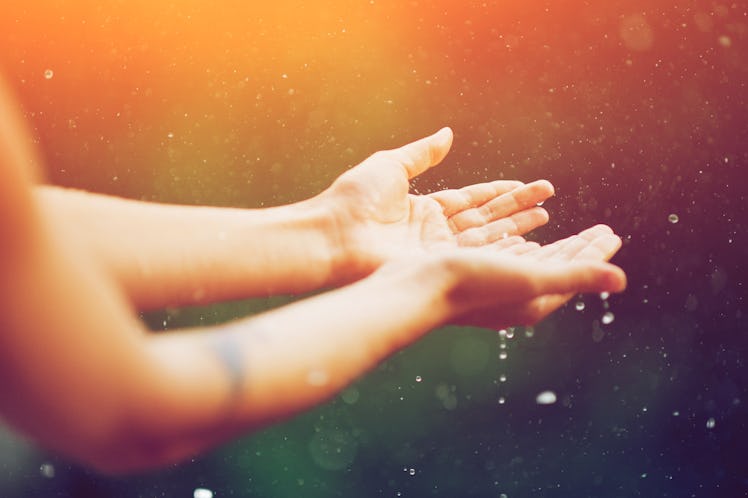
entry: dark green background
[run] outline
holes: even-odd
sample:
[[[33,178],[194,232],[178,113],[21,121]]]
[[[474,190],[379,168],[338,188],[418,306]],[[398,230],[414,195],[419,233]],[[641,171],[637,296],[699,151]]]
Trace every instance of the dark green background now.
[[[165,26],[157,16],[129,20],[121,5],[83,11],[93,20],[115,10],[126,30],[159,33],[161,46],[143,49],[143,59],[163,62],[135,70],[120,76],[109,66],[86,65],[86,36],[72,39],[70,53],[44,49],[65,41],[68,28],[53,29],[66,5],[53,1],[47,25],[18,6],[5,16],[5,48],[0,63],[26,108],[56,183],[152,200],[244,206],[274,205],[315,195],[339,173],[377,149],[393,147],[448,124],[456,130],[455,146],[444,164],[415,182],[419,193],[497,178],[550,179],[558,192],[546,205],[553,220],[533,237],[546,242],[599,222],[608,223],[625,238],[616,262],[629,273],[629,290],[607,300],[616,320],[603,326],[604,302],[597,296],[585,296],[583,312],[568,306],[535,327],[531,338],[519,327],[500,361],[497,331],[443,328],[387,361],[333,401],[291,421],[237,441],[193,461],[148,475],[106,479],[5,436],[0,449],[0,495],[11,497],[190,497],[197,486],[212,489],[216,497],[357,496],[631,497],[731,497],[748,495],[747,373],[745,189],[748,163],[747,49],[748,9],[745,2],[468,2],[443,2],[309,3],[307,7],[360,37],[318,40],[298,2],[282,2],[264,35],[251,6],[221,5],[222,22],[247,28],[229,38],[219,22],[215,31],[179,33],[180,19],[208,8],[165,2],[161,16],[173,15]],[[144,317],[155,330],[218,322],[287,302],[281,298],[154,313]],[[250,64],[248,88],[237,89],[231,67],[234,59]],[[304,36],[323,48],[301,72]],[[289,101],[279,75],[288,66],[296,97]],[[537,405],[536,394],[553,389],[559,401],[551,406]],[[151,89],[152,113],[128,86]],[[42,477],[39,468],[45,461],[54,464],[54,478]],[[57,68],[53,79],[45,82],[40,71],[49,65]],[[130,105],[126,126],[114,111]],[[256,104],[258,94],[270,95],[265,108]],[[212,57],[199,51],[209,43]],[[273,43],[255,42],[266,34]]]

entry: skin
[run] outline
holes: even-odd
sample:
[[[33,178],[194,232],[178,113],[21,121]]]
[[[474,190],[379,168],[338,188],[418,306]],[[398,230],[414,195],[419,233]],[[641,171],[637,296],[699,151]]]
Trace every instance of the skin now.
[[[0,290],[0,414],[4,420],[42,444],[105,472],[125,472],[166,465],[188,457],[235,436],[291,416],[330,398],[384,359],[442,324],[463,323],[497,326],[535,323],[579,292],[619,292],[625,288],[625,273],[607,261],[620,248],[620,239],[602,225],[544,247],[524,240],[521,235],[548,221],[548,213],[535,205],[554,193],[549,182],[492,182],[426,195],[408,194],[408,180],[439,163],[448,152],[453,137],[449,128],[395,150],[378,152],[339,177],[328,189],[303,203],[264,210],[244,210],[150,204],[43,186],[30,165],[38,164],[27,132],[0,81]],[[137,318],[138,309],[316,289],[324,286],[334,289],[260,315],[218,326],[149,335]]]

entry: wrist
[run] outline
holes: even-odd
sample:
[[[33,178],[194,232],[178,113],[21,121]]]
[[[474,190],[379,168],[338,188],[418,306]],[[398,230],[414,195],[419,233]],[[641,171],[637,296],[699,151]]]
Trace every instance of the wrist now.
[[[350,213],[345,203],[328,190],[321,194],[295,205],[309,215],[312,221],[324,239],[329,267],[329,272],[327,284],[337,286],[351,283],[365,277],[375,271],[380,265],[371,257],[367,257],[368,251],[361,244],[355,229],[357,225],[351,218]]]
[[[321,271],[322,276],[318,286],[325,287],[338,285],[356,280],[352,275],[356,273],[354,269],[355,265],[345,237],[342,232],[342,224],[336,211],[336,205],[321,196],[317,196],[291,205],[276,208],[287,210],[287,218],[293,220],[294,228],[303,231],[309,231],[311,236],[307,240],[315,242],[303,248],[310,254],[315,254],[310,262],[316,265]]]
[[[386,280],[386,288],[395,289],[407,295],[418,296],[425,303],[434,322],[433,326],[438,326],[455,318],[460,312],[452,298],[458,280],[454,271],[448,255],[442,253],[432,254],[420,252],[415,254],[393,259],[377,269],[372,278]]]

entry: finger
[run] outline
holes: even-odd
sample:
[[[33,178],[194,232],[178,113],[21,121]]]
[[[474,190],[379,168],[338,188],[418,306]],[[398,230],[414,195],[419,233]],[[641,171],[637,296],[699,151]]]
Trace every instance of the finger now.
[[[614,255],[621,246],[621,239],[613,233],[611,229],[604,225],[599,225],[583,231],[579,234],[578,239],[587,241],[582,248],[574,252],[571,247],[572,243],[567,247],[561,249],[554,259],[564,257],[576,260],[586,260],[607,261]],[[547,315],[563,305],[575,295],[574,291],[569,293],[546,296],[547,299],[543,300],[543,315]],[[538,307],[530,306],[530,309]]]
[[[476,228],[471,228],[457,234],[458,245],[467,246],[478,246],[487,244],[503,238],[506,236],[521,235],[547,223],[549,219],[549,215],[545,209],[539,207],[535,207],[512,215],[506,218],[501,219]]]
[[[590,244],[592,242],[578,235],[576,235],[568,238],[561,246],[558,251],[553,254],[551,258],[559,260],[570,260],[574,258],[574,256]]]
[[[581,259],[604,261],[602,260],[608,260],[617,249],[617,245],[620,240],[616,235],[612,234],[609,228],[603,224],[584,231],[578,235],[570,237],[555,254],[549,258],[568,261],[577,258],[579,254],[584,252],[585,257]],[[610,250],[611,252],[610,256],[606,256]]]
[[[592,260],[609,261],[622,246],[622,240],[616,234],[605,234],[598,237],[575,255],[574,254],[574,259],[579,260]]]
[[[396,149],[381,151],[372,155],[368,160],[376,162],[383,161],[403,167],[409,179],[418,175],[441,162],[448,152],[451,146],[454,134],[450,128],[446,127],[431,135]]]
[[[597,225],[583,231],[576,235],[542,248],[538,251],[533,251],[535,256],[542,251],[546,251],[540,259],[558,259],[595,260],[602,261],[610,259],[620,245],[620,239],[612,233],[611,229],[605,225]],[[543,302],[542,316],[547,315],[560,307],[573,297],[575,293],[568,293],[549,296]],[[538,311],[538,302],[533,303],[528,309]]]
[[[535,242],[526,242],[523,244],[515,244],[499,249],[502,254],[509,254],[518,256],[521,255],[526,254],[534,249],[540,245]]]
[[[449,223],[455,234],[470,228],[479,227],[496,220],[504,218],[518,212],[535,206],[553,195],[554,190],[552,184],[545,180],[539,180],[515,189],[492,199],[477,207],[458,212],[449,218]]]
[[[523,237],[519,236],[511,236],[513,237],[508,237],[497,240],[491,245],[496,249],[500,250],[519,244],[523,244],[527,243]]]
[[[580,250],[583,248],[582,244],[591,242],[600,235],[611,234],[612,230],[605,225],[597,225],[584,230],[580,233],[543,246],[537,250],[532,252],[532,256],[540,260],[550,259],[556,256],[564,250],[566,255],[574,253],[570,250],[573,248]]]
[[[571,295],[579,293],[620,292],[626,288],[626,276],[620,268],[608,263],[596,261],[583,261],[539,264],[526,258],[500,254],[498,258],[490,256],[490,252],[474,249],[468,260],[456,259],[451,263],[460,263],[453,267],[464,272],[466,268],[470,277],[465,280],[464,285],[458,285],[453,294],[458,308],[464,306],[466,311],[471,309],[475,311],[495,309],[505,316],[496,316],[511,323],[537,321],[564,303]],[[467,255],[470,249],[461,250],[461,256]]]
[[[624,272],[618,267],[608,263],[588,261],[579,261],[565,264],[544,265],[543,269],[537,272],[534,281],[536,295],[580,293],[587,292],[622,292],[626,286],[626,277]]]
[[[521,181],[498,180],[496,181],[472,185],[459,189],[453,189],[443,190],[429,195],[441,205],[445,216],[450,217],[459,212],[464,210],[482,205],[492,199],[524,185]]]

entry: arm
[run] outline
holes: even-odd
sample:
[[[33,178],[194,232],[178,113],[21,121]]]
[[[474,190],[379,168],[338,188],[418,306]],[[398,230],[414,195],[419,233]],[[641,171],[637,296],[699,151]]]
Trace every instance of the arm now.
[[[175,305],[199,304],[246,297],[301,292],[330,285],[335,282],[341,265],[341,256],[331,236],[334,232],[332,215],[319,203],[307,202],[267,209],[238,209],[158,204],[45,186],[36,188],[37,196],[44,210],[64,219],[93,255],[124,289],[136,307],[146,309]]]
[[[164,465],[178,461],[239,434],[288,417],[324,401],[391,354],[422,337],[430,329],[473,311],[493,309],[494,319],[512,320],[514,310],[522,310],[543,296],[574,292],[620,291],[626,281],[618,268],[598,262],[559,262],[540,265],[533,258],[508,255],[486,249],[460,249],[432,255],[420,254],[391,262],[371,276],[346,287],[225,326],[152,336],[143,333],[120,297],[95,268],[85,263],[72,245],[57,242],[45,258],[31,262],[14,276],[22,283],[3,296],[4,328],[1,368],[3,417],[47,445],[107,471],[127,471]]]
[[[62,218],[117,281],[138,309],[195,304],[262,295],[302,292],[349,282],[368,275],[393,255],[406,251],[487,244],[505,235],[521,235],[546,222],[548,213],[535,205],[554,193],[551,184],[541,181],[526,185],[511,181],[496,181],[428,195],[408,195],[408,180],[441,162],[453,141],[450,129],[391,151],[378,152],[359,165],[343,174],[330,188],[315,197],[296,204],[267,209],[234,209],[168,205],[135,201],[52,187],[37,187],[37,196],[44,210]]]

